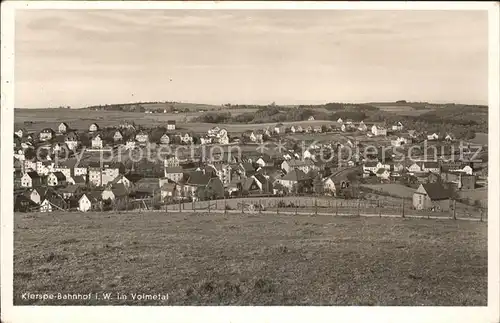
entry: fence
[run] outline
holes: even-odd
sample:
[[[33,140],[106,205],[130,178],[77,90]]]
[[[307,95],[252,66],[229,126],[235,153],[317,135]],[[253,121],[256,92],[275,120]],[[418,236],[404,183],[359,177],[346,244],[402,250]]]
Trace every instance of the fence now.
[[[222,211],[226,213],[257,213],[329,215],[341,215],[364,216],[409,217],[471,219],[482,221],[487,221],[487,209],[481,208],[465,208],[452,201],[449,210],[414,210],[411,200],[401,199],[400,204],[381,200],[348,200],[320,197],[297,197],[258,197],[238,198],[204,201],[193,201],[186,203],[167,204],[161,208],[166,212],[199,212],[206,213]]]

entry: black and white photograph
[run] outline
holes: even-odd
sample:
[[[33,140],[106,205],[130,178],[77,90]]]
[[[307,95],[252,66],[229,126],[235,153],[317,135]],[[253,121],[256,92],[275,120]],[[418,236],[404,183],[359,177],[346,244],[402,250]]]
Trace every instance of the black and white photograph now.
[[[6,41],[2,16],[2,310],[2,323],[17,322],[11,308],[84,307],[81,314],[95,306],[159,307],[243,307],[268,306],[278,308],[311,307],[420,307],[467,307],[484,310],[476,322],[498,322],[498,240],[498,201],[498,69],[498,48],[492,51],[492,41],[498,41],[498,3],[472,3],[447,7],[405,8],[404,2],[369,8],[368,2],[320,9],[302,2],[238,7],[238,3],[152,4],[95,2],[73,8],[69,4],[15,5],[8,1],[10,38]]]

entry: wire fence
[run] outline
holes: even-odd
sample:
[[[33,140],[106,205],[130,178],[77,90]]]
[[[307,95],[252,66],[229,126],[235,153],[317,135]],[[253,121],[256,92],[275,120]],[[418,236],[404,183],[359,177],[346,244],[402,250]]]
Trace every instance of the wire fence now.
[[[354,199],[349,200],[331,197],[317,196],[254,196],[243,198],[231,198],[201,201],[163,200],[153,198],[118,200],[96,204],[89,210],[100,212],[118,211],[123,212],[162,212],[166,214],[171,213],[187,212],[203,214],[218,213],[268,214],[350,216],[427,218],[448,219],[464,219],[482,221],[487,221],[488,213],[486,208],[466,206],[454,201],[437,205],[433,208],[422,210],[415,209],[411,199],[378,199],[374,200]],[[67,211],[78,211],[77,207],[67,208],[54,207],[50,212]],[[38,208],[31,211],[43,212],[42,207]]]
[[[333,198],[315,197],[251,197],[247,198],[239,198],[203,201],[196,201],[167,204],[162,208],[165,212],[195,212],[206,213],[224,211],[224,213],[258,213],[328,215],[372,216],[440,218],[463,219],[473,219],[481,221],[487,221],[487,209],[459,206],[452,200],[446,208],[446,203],[424,210],[418,210],[413,207],[411,200],[401,199],[400,203],[378,200],[346,200]]]

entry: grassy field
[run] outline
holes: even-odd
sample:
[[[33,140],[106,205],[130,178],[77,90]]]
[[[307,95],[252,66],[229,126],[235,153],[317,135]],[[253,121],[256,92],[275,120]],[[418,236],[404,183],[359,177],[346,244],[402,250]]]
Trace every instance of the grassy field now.
[[[479,200],[481,203],[482,207],[487,207],[488,203],[488,189],[486,188],[477,188],[473,190],[465,190],[460,192],[460,196],[463,198],[467,198],[473,201]]]
[[[412,198],[415,191],[415,189],[399,184],[395,184],[392,183],[388,184],[363,184],[362,186],[370,188],[375,190],[379,190],[390,194],[395,195],[406,198]]]
[[[480,305],[487,305],[487,224],[464,221],[369,218],[337,218],[324,216],[208,215],[146,213],[140,214],[53,213],[49,214],[15,214],[14,247],[14,304],[61,304],[202,305]],[[21,299],[23,292],[66,293],[112,293],[112,299],[106,301],[92,297],[91,301],[66,300],[38,301]],[[133,301],[130,293],[168,294],[168,301]],[[129,298],[118,300],[115,293],[124,293]]]
[[[430,109],[416,109],[410,105],[400,105],[380,104],[375,104],[376,107],[385,112],[390,112],[398,115],[405,116],[417,116],[430,111]]]
[[[168,113],[148,114],[136,112],[98,111],[83,109],[17,109],[14,114],[15,128],[24,127],[30,131],[37,132],[48,127],[56,130],[60,122],[66,122],[73,129],[86,131],[91,123],[96,123],[101,127],[107,127],[118,126],[122,123],[127,122],[134,122],[145,127],[166,126],[167,120],[175,120],[177,123],[177,128],[187,131],[191,131],[197,133],[205,133],[216,125],[211,123],[201,123],[191,122],[192,119],[203,114],[200,112],[178,113]],[[249,124],[241,123],[243,124],[223,124],[218,126],[226,129],[230,133],[240,133],[246,130],[255,130],[270,127],[274,127],[277,123]],[[335,122],[319,120],[307,121],[288,122],[282,123],[287,126],[300,125],[303,127],[327,124],[333,124]],[[243,113],[252,112],[257,109],[234,109],[225,111],[230,111],[232,115],[237,115]],[[57,118],[53,117],[57,114]]]

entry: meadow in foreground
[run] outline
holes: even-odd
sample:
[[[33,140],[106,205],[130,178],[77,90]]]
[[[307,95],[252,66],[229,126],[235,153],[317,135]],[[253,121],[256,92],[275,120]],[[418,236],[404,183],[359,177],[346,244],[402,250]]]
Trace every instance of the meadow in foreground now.
[[[45,214],[15,214],[14,251],[14,304],[87,305],[363,305],[487,305],[487,223],[464,221],[388,218],[346,218],[326,216],[309,216],[213,214],[113,213],[54,213]],[[111,300],[23,300],[21,294],[26,293],[112,293]],[[168,300],[149,300],[117,299],[116,293],[168,294]]]

